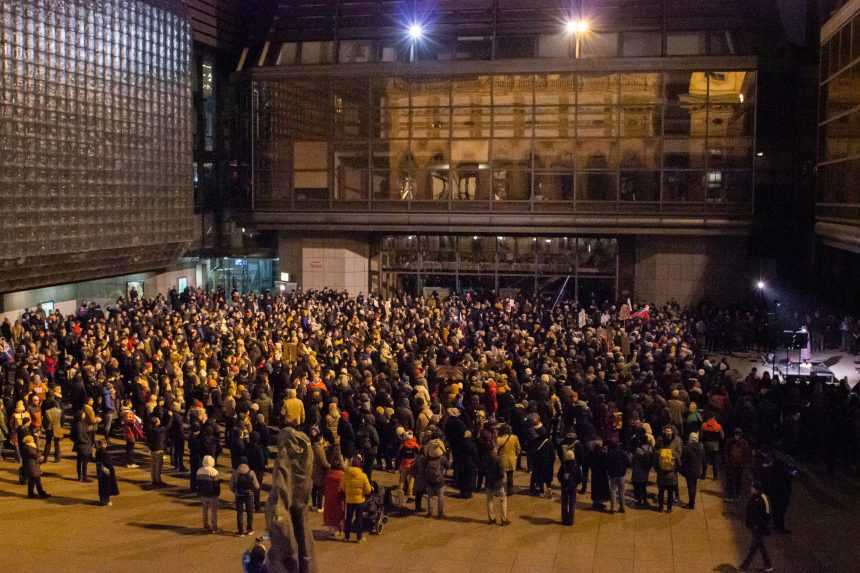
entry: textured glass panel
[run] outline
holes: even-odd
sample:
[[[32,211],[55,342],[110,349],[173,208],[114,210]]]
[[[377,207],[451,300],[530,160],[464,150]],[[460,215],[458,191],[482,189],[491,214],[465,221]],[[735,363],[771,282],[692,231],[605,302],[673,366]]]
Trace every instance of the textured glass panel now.
[[[169,264],[192,234],[191,86],[190,29],[180,0],[151,0],[147,6],[125,0],[4,0],[0,6],[0,34],[2,50],[0,73],[0,149],[4,150],[0,175],[0,188],[11,190],[11,200],[3,207],[15,213],[14,219],[3,217],[4,248],[0,260],[0,292],[13,284],[19,288],[155,268]],[[201,78],[205,90],[212,86],[209,76]],[[86,259],[69,256],[87,250]]]

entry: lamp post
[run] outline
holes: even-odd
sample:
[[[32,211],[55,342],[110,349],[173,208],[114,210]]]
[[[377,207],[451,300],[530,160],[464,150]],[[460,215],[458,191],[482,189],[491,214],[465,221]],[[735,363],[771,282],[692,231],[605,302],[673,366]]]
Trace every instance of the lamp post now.
[[[424,28],[419,22],[414,22],[407,28],[407,33],[410,43],[410,62],[415,62],[415,51],[416,43],[422,39],[424,35]]]
[[[588,32],[590,28],[589,24],[586,20],[580,19],[570,19],[565,22],[565,33],[574,40],[574,59],[580,59],[581,43],[582,36]]]

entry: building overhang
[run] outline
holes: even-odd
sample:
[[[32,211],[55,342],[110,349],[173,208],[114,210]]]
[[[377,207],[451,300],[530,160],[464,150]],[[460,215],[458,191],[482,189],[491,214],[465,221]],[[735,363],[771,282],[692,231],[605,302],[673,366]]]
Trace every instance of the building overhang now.
[[[268,66],[250,69],[232,74],[233,81],[248,80],[305,79],[313,77],[362,77],[479,75],[590,72],[628,72],[690,70],[753,70],[758,68],[758,58],[754,56],[687,56],[683,57],[658,57],[555,59],[515,59],[507,60],[398,62]]]
[[[819,220],[815,226],[815,231],[820,240],[826,245],[831,247],[856,253],[860,253],[860,226],[851,223],[833,222]]]
[[[471,213],[420,213],[266,212],[237,213],[237,219],[244,225],[263,231],[349,232],[465,234],[530,235],[537,234],[658,235],[680,235],[697,236],[726,235],[745,236],[750,234],[751,220],[749,216],[727,216],[721,215],[689,217],[670,216],[565,214],[561,215],[533,213],[475,214]]]

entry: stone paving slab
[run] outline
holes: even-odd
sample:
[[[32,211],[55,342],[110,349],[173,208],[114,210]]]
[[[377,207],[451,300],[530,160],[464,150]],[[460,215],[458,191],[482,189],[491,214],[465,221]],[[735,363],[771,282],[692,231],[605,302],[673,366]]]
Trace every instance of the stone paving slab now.
[[[445,521],[421,516],[391,517],[382,534],[361,545],[324,539],[315,543],[321,573],[348,571],[358,573],[435,573],[708,572],[734,573],[748,546],[749,537],[740,519],[743,507],[722,501],[720,483],[709,480],[699,484],[700,496],[695,511],[677,507],[670,515],[630,507],[624,515],[592,512],[587,494],[578,500],[575,526],[561,526],[558,497],[552,501],[518,494],[509,499],[512,526],[502,527],[487,524],[483,493],[468,500],[447,498]],[[74,482],[74,460],[68,457],[58,464],[45,463],[43,482],[53,497],[47,500],[26,499],[26,487],[17,483],[17,466],[11,462],[0,462],[0,515],[3,570],[18,573],[53,571],[69,572],[122,571],[126,573],[168,571],[212,573],[240,571],[240,556],[253,540],[236,536],[231,493],[224,487],[219,520],[224,533],[211,535],[202,532],[200,507],[195,496],[185,492],[188,480],[166,473],[169,488],[149,489],[147,468],[117,468],[121,493],[110,508],[97,506],[97,484]],[[788,521],[792,536],[769,536],[767,544],[778,572],[857,571],[856,554],[858,491],[852,482],[829,483],[814,477],[798,481]],[[384,485],[395,482],[394,475],[376,471],[373,476]],[[260,535],[265,527],[263,513],[255,516],[255,528]],[[311,526],[321,530],[321,514],[311,514]],[[516,482],[521,491],[527,484],[527,474],[519,473]],[[684,484],[680,485],[682,501],[687,499]]]

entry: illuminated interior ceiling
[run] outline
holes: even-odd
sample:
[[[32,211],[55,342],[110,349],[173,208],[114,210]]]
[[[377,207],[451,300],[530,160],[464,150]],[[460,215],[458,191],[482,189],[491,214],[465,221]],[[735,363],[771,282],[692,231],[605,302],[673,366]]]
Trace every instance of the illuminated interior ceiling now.
[[[721,71],[719,72],[693,72],[691,75],[688,98],[684,98],[689,102],[698,101],[704,102],[708,98],[710,89],[710,102],[715,103],[744,103],[743,95],[746,90],[745,81],[750,73],[743,71]]]

